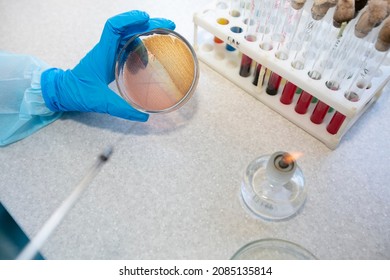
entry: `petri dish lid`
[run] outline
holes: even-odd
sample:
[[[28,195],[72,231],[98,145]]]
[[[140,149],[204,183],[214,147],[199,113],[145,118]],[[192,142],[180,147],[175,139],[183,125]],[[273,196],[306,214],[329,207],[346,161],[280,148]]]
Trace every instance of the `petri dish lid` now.
[[[199,75],[199,70],[198,61],[195,52],[186,39],[176,32],[169,29],[165,29],[159,28],[133,36],[125,45],[119,53],[116,64],[115,75],[117,86],[120,94],[131,106],[140,111],[148,113],[165,113],[178,109],[188,101],[192,96],[198,83]]]
[[[289,241],[278,239],[273,239],[263,239],[254,241],[249,243],[245,245],[236,252],[231,258],[233,260],[313,260],[317,259],[313,254],[304,248],[299,245]]]

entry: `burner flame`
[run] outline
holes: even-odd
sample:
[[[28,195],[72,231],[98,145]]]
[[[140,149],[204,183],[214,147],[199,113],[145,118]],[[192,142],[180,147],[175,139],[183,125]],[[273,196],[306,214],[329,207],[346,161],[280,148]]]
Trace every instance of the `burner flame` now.
[[[289,153],[284,153],[282,158],[282,162],[287,165],[291,164],[299,158],[303,156],[303,153],[301,152],[293,152]]]

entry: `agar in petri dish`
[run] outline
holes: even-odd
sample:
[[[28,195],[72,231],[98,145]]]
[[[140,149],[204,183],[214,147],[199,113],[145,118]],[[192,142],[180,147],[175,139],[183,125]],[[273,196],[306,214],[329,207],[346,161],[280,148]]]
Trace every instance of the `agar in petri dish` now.
[[[190,99],[194,92],[199,78],[199,73],[197,57],[192,47],[180,34],[168,29],[154,29],[154,30],[134,36],[128,41],[119,54],[117,61],[115,74],[118,88],[120,94],[131,106],[140,111],[148,113],[163,113],[172,111],[177,109],[183,105]]]

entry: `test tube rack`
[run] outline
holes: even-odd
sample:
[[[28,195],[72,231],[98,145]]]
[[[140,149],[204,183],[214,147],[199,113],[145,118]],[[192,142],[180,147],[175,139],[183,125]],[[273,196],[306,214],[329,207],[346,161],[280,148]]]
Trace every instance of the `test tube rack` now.
[[[336,149],[345,134],[362,115],[380,96],[383,89],[390,77],[390,62],[383,63],[378,74],[371,82],[371,87],[367,90],[359,101],[355,102],[346,99],[344,95],[345,91],[341,89],[337,91],[330,90],[325,84],[326,80],[313,80],[308,75],[308,69],[297,70],[291,66],[291,57],[286,60],[282,60],[275,57],[275,50],[263,50],[259,45],[260,41],[249,41],[245,39],[245,33],[246,25],[243,17],[234,17],[229,14],[228,2],[220,0],[213,3],[201,11],[195,13],[193,17],[194,27],[194,47],[200,60],[226,78],[234,83],[252,96],[266,105],[325,144],[330,149]],[[333,108],[326,115],[322,123],[318,124],[311,122],[310,117],[315,107],[315,102],[311,103],[306,114],[297,114],[294,109],[300,94],[295,92],[293,101],[289,106],[280,102],[280,96],[286,81],[292,82],[299,88],[312,95],[315,100],[321,101]],[[239,75],[241,59],[243,53],[256,62],[262,65],[257,86],[252,84],[253,76],[243,77]],[[283,77],[277,95],[270,95],[265,92],[266,87],[271,71]],[[329,133],[326,128],[336,111],[343,114],[345,119],[336,134]],[[234,47],[234,51],[226,51],[226,43]],[[215,43],[213,38],[219,38],[223,43]],[[220,24],[222,18],[225,24]]]

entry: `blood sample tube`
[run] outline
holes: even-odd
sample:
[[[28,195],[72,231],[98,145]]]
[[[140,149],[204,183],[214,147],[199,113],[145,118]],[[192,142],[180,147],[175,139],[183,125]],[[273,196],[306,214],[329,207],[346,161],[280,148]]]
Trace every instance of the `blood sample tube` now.
[[[280,99],[281,103],[288,105],[292,103],[294,95],[296,91],[297,87],[296,85],[290,82],[288,82],[286,83],[281,96]]]
[[[267,89],[266,87],[266,92],[270,95],[276,95],[278,91],[278,90],[282,77],[277,74],[274,72],[273,71],[270,75],[268,82]]]
[[[245,39],[250,42],[254,42],[257,40],[257,36],[256,38],[258,24],[256,15],[258,11],[260,1],[258,1],[252,0],[249,7],[249,17],[245,19],[244,23],[245,22],[247,26],[246,32]],[[243,77],[247,77],[250,76],[250,72],[252,63],[252,58],[251,58],[244,54],[242,54],[241,66],[240,67],[239,75]]]
[[[258,81],[262,65],[261,64],[257,63],[255,69],[254,76],[252,84],[256,86],[258,85]]]
[[[262,66],[261,64],[257,63],[255,69],[254,76],[252,84],[256,86],[258,85],[260,74]]]
[[[319,100],[312,114],[310,119],[313,123],[317,124],[321,124],[323,121],[330,107],[330,106]]]
[[[336,111],[332,118],[327,127],[327,130],[329,133],[334,135],[335,134],[338,132],[346,117],[346,116]]]
[[[244,54],[242,54],[241,66],[240,67],[239,75],[243,77],[247,77],[250,76],[250,72],[252,63],[252,59],[246,55]]]
[[[311,95],[305,91],[302,91],[302,92],[297,103],[295,107],[295,111],[300,114],[305,114],[307,111],[309,106],[312,99],[312,95]]]

